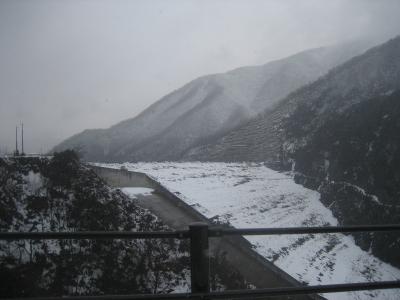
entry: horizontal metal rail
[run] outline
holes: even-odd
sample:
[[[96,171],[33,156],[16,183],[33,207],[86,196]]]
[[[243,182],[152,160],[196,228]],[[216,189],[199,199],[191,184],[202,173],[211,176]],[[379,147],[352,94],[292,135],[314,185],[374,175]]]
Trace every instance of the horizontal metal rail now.
[[[340,233],[363,232],[371,232],[394,231],[400,231],[400,224],[388,224],[386,225],[368,225],[346,226],[336,226],[314,227],[296,227],[274,228],[250,228],[246,229],[226,228],[218,228],[220,229],[212,228],[209,231],[209,236],[213,236],[236,235],[274,235],[297,234],[310,234],[333,233]]]
[[[115,231],[110,231],[106,232],[100,231],[74,232],[8,232],[0,233],[0,240],[18,240],[22,239],[39,240],[62,239],[131,239],[144,239],[167,238],[175,238],[179,239],[184,238],[188,238],[188,230],[183,231],[147,232]]]
[[[7,300],[24,300],[28,299],[33,300],[91,300],[97,299],[102,300],[129,300],[152,299],[162,300],[177,299],[214,299],[251,298],[251,299],[275,296],[292,295],[300,295],[322,293],[329,293],[346,292],[370,290],[385,289],[391,289],[400,288],[400,281],[384,281],[382,282],[368,282],[358,283],[338,284],[311,286],[287,287],[259,289],[235,290],[218,292],[200,293],[187,293],[165,294],[148,294],[126,295],[112,295],[90,296],[77,296],[55,297],[14,298],[6,299]]]
[[[120,231],[110,231],[106,232],[102,231],[70,232],[6,232],[0,233],[0,240],[13,240],[26,239],[37,240],[42,239],[46,240],[53,239],[140,239],[163,238],[176,238],[178,239],[189,238],[189,230],[180,230],[182,231],[144,232]],[[400,231],[400,225],[396,224],[388,224],[386,225],[369,225],[347,226],[306,227],[267,228],[247,228],[243,229],[212,227],[208,229],[208,237],[219,237],[227,235],[273,235],[296,234],[309,234],[332,233],[370,232]]]
[[[76,232],[8,232],[0,233],[0,240],[13,240],[28,239],[32,240],[67,239],[126,239],[185,238],[190,238],[191,244],[201,239],[199,247],[202,251],[191,250],[191,267],[192,293],[166,294],[117,295],[56,297],[50,297],[22,298],[26,300],[87,300],[98,299],[103,300],[108,299],[112,300],[145,299],[232,299],[236,298],[251,299],[275,296],[343,292],[368,290],[400,288],[400,281],[389,281],[324,285],[314,286],[302,286],[234,291],[209,292],[208,282],[209,270],[203,267],[208,264],[203,262],[208,256],[204,254],[208,251],[208,238],[230,235],[274,235],[297,234],[341,233],[362,232],[379,232],[400,231],[400,224],[375,225],[310,227],[264,228],[252,228],[244,229],[213,227],[209,228],[207,223],[194,223],[189,226],[189,230],[173,231],[151,232],[114,231],[106,232],[98,231]]]

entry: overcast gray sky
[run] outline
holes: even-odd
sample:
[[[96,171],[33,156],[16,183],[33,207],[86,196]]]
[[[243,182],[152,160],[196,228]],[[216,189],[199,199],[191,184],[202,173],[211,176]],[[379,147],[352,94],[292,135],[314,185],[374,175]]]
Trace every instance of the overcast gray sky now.
[[[210,73],[222,72],[244,65],[262,64],[306,49],[370,36],[384,40],[400,33],[400,0],[332,0],[328,1],[314,0],[253,0],[171,1],[159,0],[128,1],[74,0],[64,1],[0,0],[0,151],[13,149],[15,124],[23,120],[25,125],[27,151],[45,151],[64,139],[87,128],[105,128],[127,118],[133,117],[161,97],[196,77]]]

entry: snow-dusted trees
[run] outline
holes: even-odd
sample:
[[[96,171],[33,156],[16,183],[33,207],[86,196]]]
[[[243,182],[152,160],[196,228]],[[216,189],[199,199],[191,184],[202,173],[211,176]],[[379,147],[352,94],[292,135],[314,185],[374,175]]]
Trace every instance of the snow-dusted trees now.
[[[127,293],[142,293],[168,291],[178,285],[185,285],[187,270],[187,254],[180,241],[148,240],[117,240],[113,241],[95,240],[67,240],[27,241],[0,242],[0,279],[3,284],[0,290],[1,296],[22,296]],[[1,160],[0,173],[1,230],[8,231],[80,231],[97,230],[101,231],[122,230],[142,231],[147,230],[168,230],[153,215],[138,206],[118,190],[111,189],[90,170],[82,166],[74,152],[67,151],[56,154],[52,160],[27,159],[14,161],[8,164]]]

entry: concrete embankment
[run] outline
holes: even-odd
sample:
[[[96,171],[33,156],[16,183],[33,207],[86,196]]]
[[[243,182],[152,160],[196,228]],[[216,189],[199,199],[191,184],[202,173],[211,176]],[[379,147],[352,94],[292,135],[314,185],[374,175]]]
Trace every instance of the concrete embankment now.
[[[90,167],[111,186],[116,187],[145,187],[154,189],[155,192],[151,195],[138,197],[140,205],[150,210],[162,220],[167,225],[176,230],[187,229],[189,224],[193,222],[206,222],[211,226],[213,225],[208,219],[182,200],[176,195],[170,191],[155,179],[143,173],[95,166]],[[302,285],[288,274],[270,262],[253,250],[251,244],[244,238],[240,236],[228,236],[230,237],[210,238],[210,255],[217,253],[224,253],[229,264],[239,271],[246,280],[258,288],[297,286]],[[272,299],[323,299],[322,297],[316,296],[298,296],[294,297],[281,297]]]

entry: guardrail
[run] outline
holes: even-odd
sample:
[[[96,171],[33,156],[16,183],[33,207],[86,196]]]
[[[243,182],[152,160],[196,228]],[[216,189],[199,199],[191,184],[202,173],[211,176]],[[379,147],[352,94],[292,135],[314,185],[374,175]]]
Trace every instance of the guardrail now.
[[[97,296],[46,297],[34,298],[36,300],[80,300],[103,299],[117,300],[140,299],[240,299],[260,297],[300,295],[322,293],[330,293],[367,290],[400,288],[400,280],[394,281],[370,282],[307,286],[302,286],[275,288],[210,292],[209,281],[209,261],[208,246],[210,237],[220,237],[228,235],[267,235],[300,234],[339,233],[364,232],[377,232],[400,231],[400,224],[329,227],[299,227],[277,228],[252,228],[244,229],[209,227],[207,223],[197,222],[189,225],[189,230],[158,232],[128,232],[124,231],[112,232],[101,232],[97,231],[85,232],[6,232],[0,233],[0,240],[12,240],[29,239],[33,240],[64,239],[143,239],[166,238],[190,239],[191,293],[165,294],[123,295]],[[22,298],[26,300],[30,298]]]

